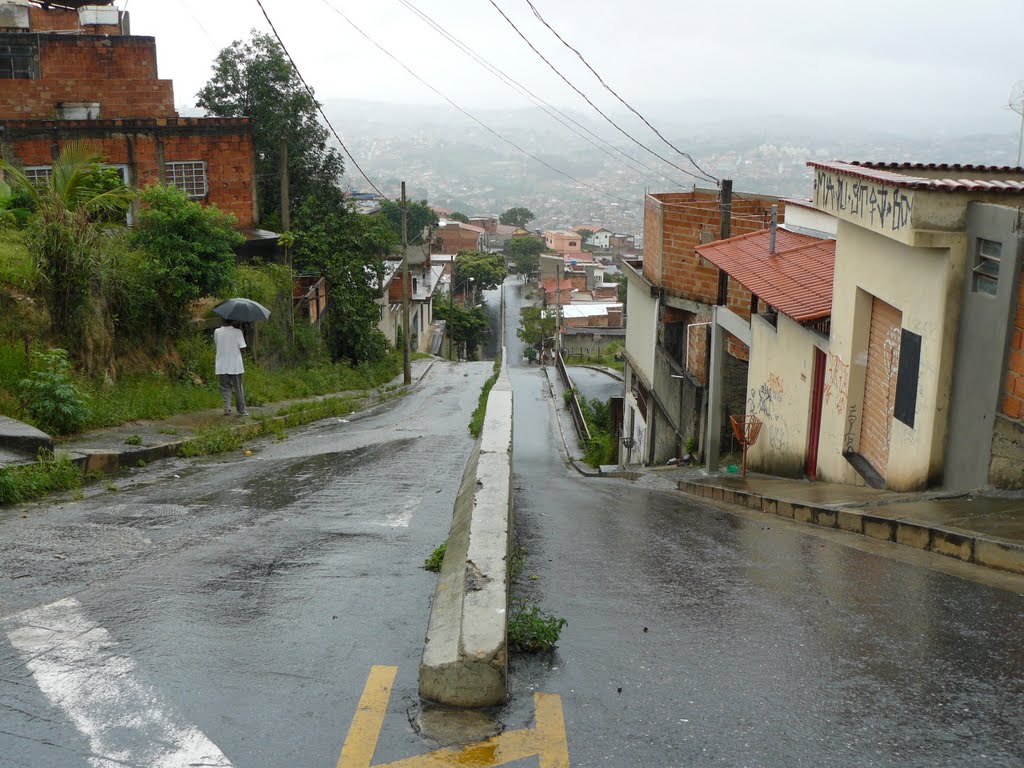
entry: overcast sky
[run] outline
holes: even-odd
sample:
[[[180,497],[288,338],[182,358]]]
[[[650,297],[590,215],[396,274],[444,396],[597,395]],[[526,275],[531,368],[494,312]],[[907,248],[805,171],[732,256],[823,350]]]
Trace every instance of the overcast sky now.
[[[772,2],[731,0],[533,0],[534,5],[625,99],[653,108],[655,103],[717,99],[786,114],[853,117],[882,129],[907,130],[923,123],[941,123],[955,130],[1016,131],[1020,119],[1005,107],[1012,84],[1024,78],[1024,0],[776,0]],[[262,0],[302,72],[321,98],[356,98],[411,104],[444,102],[353,29],[336,11],[343,13],[430,84],[464,107],[524,107],[530,104],[482,69],[396,0]],[[255,0],[116,0],[132,14],[132,33],[157,37],[160,77],[173,79],[177,104],[192,105],[196,91],[207,81],[215,54],[234,40],[248,38],[250,29],[269,30]],[[588,108],[529,48],[488,0],[407,0],[500,68],[555,105]],[[526,0],[493,0],[562,72],[603,108],[616,105],[579,61],[534,17]]]

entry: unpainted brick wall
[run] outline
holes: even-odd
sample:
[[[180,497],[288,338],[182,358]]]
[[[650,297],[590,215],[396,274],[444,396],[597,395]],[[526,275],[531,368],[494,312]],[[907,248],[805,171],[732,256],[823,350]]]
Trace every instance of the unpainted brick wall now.
[[[157,79],[157,67],[155,39],[147,37],[56,36],[44,35],[39,38],[39,78],[31,80],[0,80],[0,119],[52,119],[56,117],[57,104],[64,102],[99,102],[100,116],[105,119],[128,118],[176,117],[172,81]]]
[[[83,29],[80,24],[79,13],[74,10],[57,9],[55,8],[45,9],[35,6],[29,6],[29,23],[31,31],[35,32],[58,31],[69,31]],[[88,33],[107,35],[120,35],[120,28],[116,25],[92,25],[84,28]]]
[[[159,137],[164,146],[164,161],[204,161],[206,165],[208,196],[201,202],[213,204],[237,218],[239,227],[254,226],[254,159],[252,139],[247,120],[224,120],[195,118],[177,121],[183,124],[180,129]],[[129,166],[133,170],[135,183],[141,188],[159,181],[158,138],[155,130],[127,131],[116,126],[107,126],[106,136],[88,139],[98,146],[108,164]],[[9,142],[16,162],[25,166],[50,165],[62,142],[50,138],[35,137],[31,138],[12,138]],[[65,121],[58,124],[64,141],[75,138],[75,126],[86,128],[94,135],[98,125],[97,121]]]
[[[1002,411],[1006,416],[1016,419],[1024,419],[1024,273],[1019,279],[1016,313],[1010,353],[1008,358],[1005,382],[1005,394],[1002,406]]]

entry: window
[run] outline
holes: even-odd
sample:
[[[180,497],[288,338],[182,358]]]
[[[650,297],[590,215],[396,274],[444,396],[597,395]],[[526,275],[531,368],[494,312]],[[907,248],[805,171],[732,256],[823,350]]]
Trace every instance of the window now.
[[[208,191],[206,175],[205,162],[201,161],[178,161],[165,163],[166,178],[167,183],[184,191],[189,198],[203,198],[207,196]]]
[[[28,180],[34,184],[41,184],[48,180],[52,173],[52,166],[31,166],[22,169]]]
[[[1001,253],[1001,242],[994,241],[978,238],[976,248],[972,278],[974,291],[994,296],[997,292]]]
[[[0,38],[0,79],[35,79],[35,71],[36,47],[35,42],[13,41],[9,38]]]
[[[569,241],[569,247],[576,247],[577,245],[577,241]]]

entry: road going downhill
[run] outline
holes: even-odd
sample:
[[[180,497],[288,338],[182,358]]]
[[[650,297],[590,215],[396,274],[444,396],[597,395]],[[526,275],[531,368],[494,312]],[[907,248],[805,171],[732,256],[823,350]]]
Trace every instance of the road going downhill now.
[[[547,657],[518,657],[513,662],[513,699],[504,715],[507,727],[521,727],[530,715],[532,689],[561,694],[573,766],[779,766],[1021,766],[1024,762],[1024,580],[1007,579],[1016,591],[990,588],[931,569],[933,554],[908,563],[885,556],[895,545],[879,545],[877,553],[848,546],[853,536],[825,534],[773,516],[732,516],[682,496],[606,479],[584,479],[566,466],[557,440],[547,379],[537,368],[517,367],[510,371],[515,389],[515,502],[519,542],[529,550],[525,575],[517,590],[569,621],[556,652]],[[518,285],[507,292],[509,330],[514,330]],[[522,360],[511,348],[509,361]]]

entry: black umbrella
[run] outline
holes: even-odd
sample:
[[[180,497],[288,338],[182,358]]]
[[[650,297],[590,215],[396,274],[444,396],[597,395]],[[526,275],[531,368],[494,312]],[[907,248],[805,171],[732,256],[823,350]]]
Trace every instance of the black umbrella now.
[[[261,320],[267,320],[271,314],[269,310],[258,302],[244,298],[233,298],[225,301],[213,308],[213,312],[228,320],[239,322],[251,322]]]

